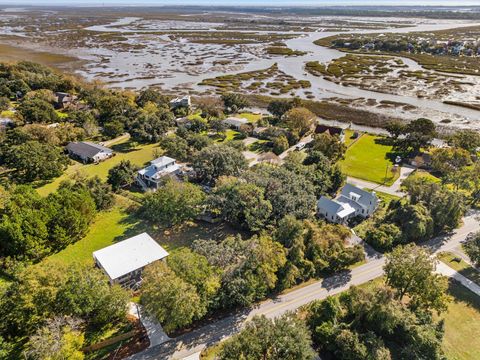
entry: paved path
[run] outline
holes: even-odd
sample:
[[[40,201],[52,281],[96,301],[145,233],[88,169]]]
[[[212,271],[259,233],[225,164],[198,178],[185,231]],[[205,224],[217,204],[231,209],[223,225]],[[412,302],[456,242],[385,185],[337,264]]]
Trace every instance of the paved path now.
[[[347,177],[347,182],[353,185],[366,189],[374,190],[396,196],[402,197],[406,195],[405,193],[401,191],[401,185],[402,181],[408,177],[416,168],[409,166],[401,166],[400,169],[400,175],[398,179],[390,186],[382,185],[364,180],[356,178],[351,177]]]
[[[436,272],[437,272],[445,276],[451,277],[452,278],[458,281],[464,286],[477,295],[480,296],[480,286],[475,283],[453,269],[444,263],[440,261],[439,261],[436,267]]]
[[[313,141],[313,135],[309,135],[300,139],[298,143],[294,145],[279,155],[279,158],[283,160],[284,159],[288,156],[288,154],[296,149],[299,143],[309,144],[309,143]]]
[[[157,346],[171,340],[163,330],[162,326],[154,319],[147,315],[140,305],[133,302],[129,304],[129,314],[130,314],[138,318],[142,323],[146,330],[150,343],[149,348]]]
[[[365,283],[383,275],[384,256],[373,252],[369,257],[369,262],[350,271],[345,271],[305,286],[296,288],[286,293],[260,303],[253,309],[247,309],[237,312],[232,315],[183,335],[161,345],[150,348],[129,358],[133,360],[166,359],[184,359],[201,352],[204,348],[232,335],[239,331],[246,319],[249,319],[256,315],[264,315],[271,318],[279,316],[289,311],[294,311],[300,307],[312,301],[326,298],[327,296],[337,294],[346,290],[351,286]],[[478,213],[472,212],[465,217],[463,225],[451,234],[433,239],[423,245],[433,252],[446,251],[454,248],[462,243],[467,235],[471,232],[480,230],[480,223],[476,217]],[[461,279],[457,274],[450,274],[450,276]],[[440,267],[439,269],[446,272],[451,272]]]

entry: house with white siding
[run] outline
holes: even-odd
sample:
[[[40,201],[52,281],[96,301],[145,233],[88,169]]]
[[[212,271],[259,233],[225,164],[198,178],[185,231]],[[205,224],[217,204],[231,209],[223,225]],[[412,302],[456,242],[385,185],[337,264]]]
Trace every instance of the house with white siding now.
[[[113,150],[110,149],[102,145],[91,142],[86,141],[84,142],[70,142],[66,147],[67,153],[73,158],[81,161],[85,163],[97,163],[101,161],[105,160],[113,156]]]
[[[372,215],[377,208],[379,202],[375,192],[371,192],[361,189],[350,184],[346,184],[342,189],[339,195],[334,199],[323,196],[317,201],[317,216],[333,223],[337,223],[346,224],[348,220],[357,216],[366,218]]]
[[[138,171],[136,180],[138,185],[142,187],[143,190],[151,190],[156,191],[164,182],[166,176],[176,176],[180,171],[180,165],[177,164],[175,159],[171,158],[167,156],[162,156],[150,162],[150,165],[145,168]]]

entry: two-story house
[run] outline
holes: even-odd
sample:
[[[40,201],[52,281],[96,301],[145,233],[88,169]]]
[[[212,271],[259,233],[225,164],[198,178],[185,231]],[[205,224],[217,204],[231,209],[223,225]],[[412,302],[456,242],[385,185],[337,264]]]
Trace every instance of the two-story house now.
[[[176,160],[167,156],[162,156],[150,162],[150,165],[145,168],[138,171],[137,176],[137,183],[141,186],[144,191],[149,189],[154,191],[158,189],[162,184],[165,176],[173,176],[179,173],[180,167],[176,162]]]
[[[350,219],[357,216],[366,218],[374,213],[378,206],[378,198],[374,192],[371,192],[361,189],[350,184],[346,184],[342,189],[339,195],[334,199],[330,199],[324,196],[319,199],[317,205],[317,212],[318,216],[325,219],[330,222],[345,224]]]
[[[161,260],[165,260],[169,253],[145,232],[138,235],[93,252],[93,256],[96,266],[102,270],[108,277],[111,284],[119,284],[123,287],[137,289],[142,280],[141,276],[144,268],[148,265]]]

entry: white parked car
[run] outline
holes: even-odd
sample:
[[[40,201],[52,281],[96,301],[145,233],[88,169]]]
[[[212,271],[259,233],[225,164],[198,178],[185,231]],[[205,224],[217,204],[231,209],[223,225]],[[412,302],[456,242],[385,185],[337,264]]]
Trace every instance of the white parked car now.
[[[306,142],[299,142],[295,147],[295,151],[300,151],[304,149],[307,144]]]

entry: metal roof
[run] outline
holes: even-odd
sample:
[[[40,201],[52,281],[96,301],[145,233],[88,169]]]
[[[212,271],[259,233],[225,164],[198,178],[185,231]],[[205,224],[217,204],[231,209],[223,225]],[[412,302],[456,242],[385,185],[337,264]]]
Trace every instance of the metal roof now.
[[[112,280],[116,279],[122,276],[144,267],[149,264],[162,259],[170,254],[146,233],[143,233],[94,252],[93,256]]]
[[[176,160],[170,157],[166,156],[162,156],[150,162],[150,164],[157,167],[161,167],[176,161]]]

